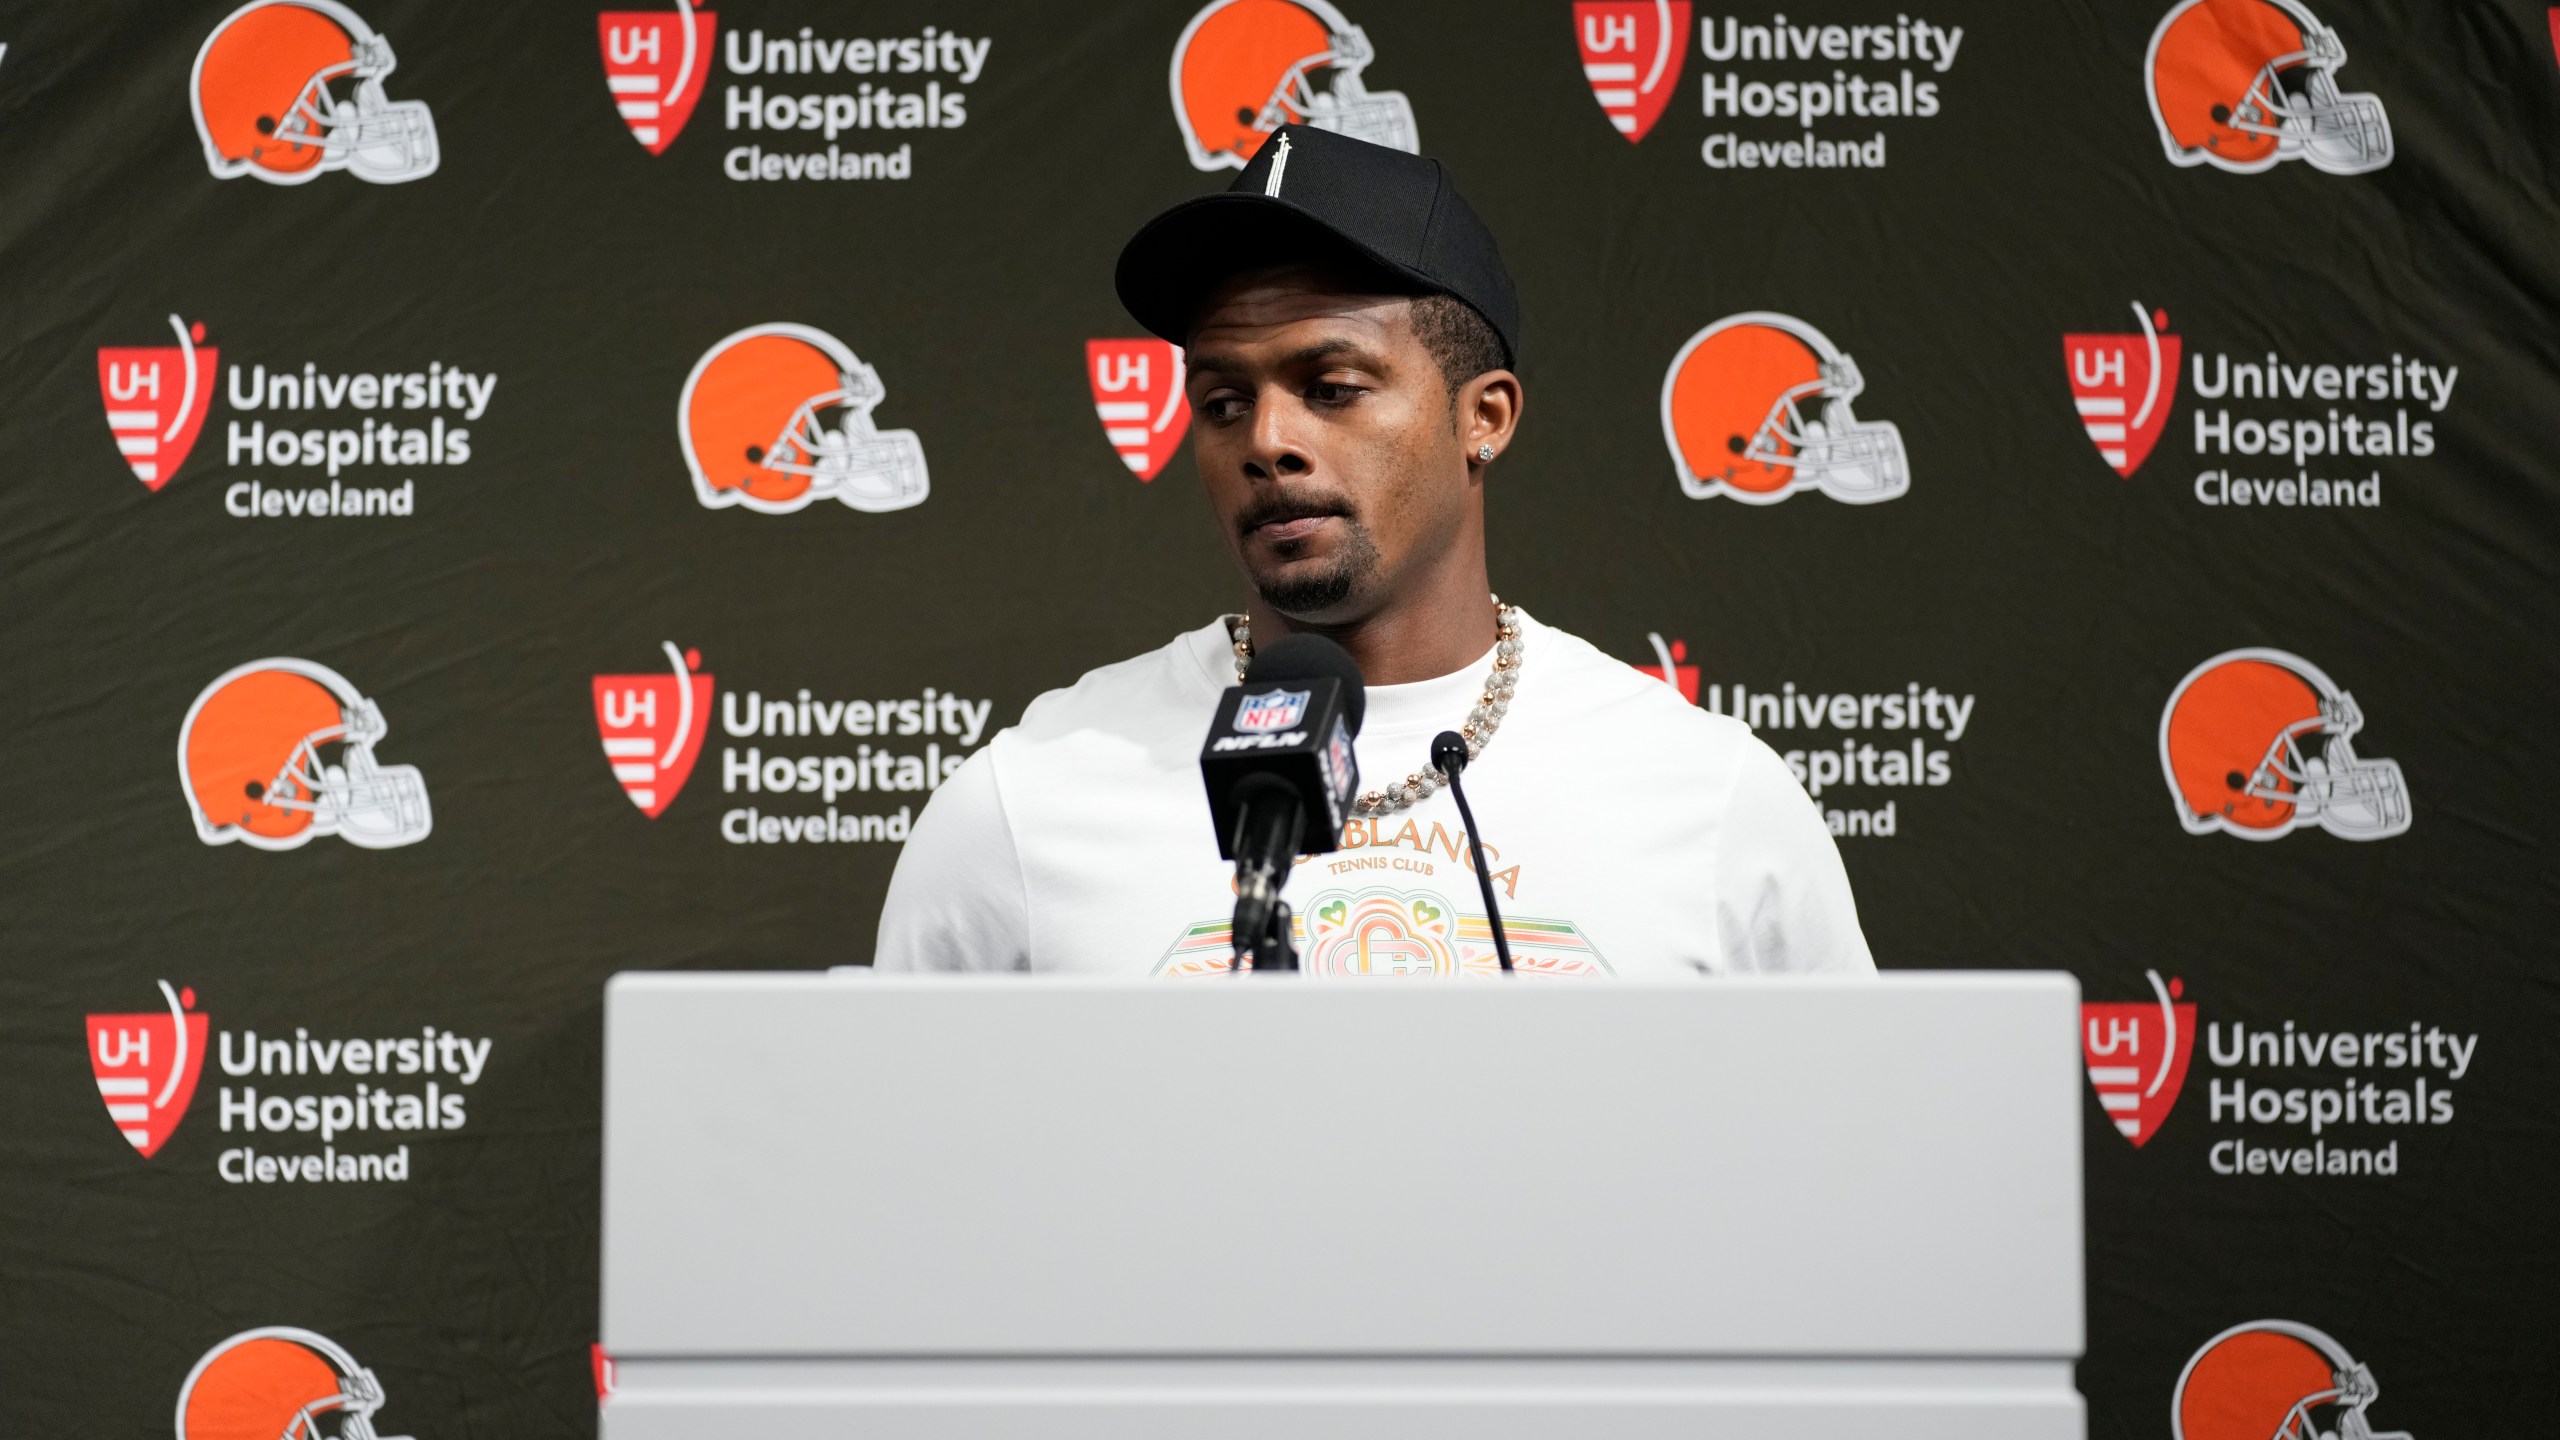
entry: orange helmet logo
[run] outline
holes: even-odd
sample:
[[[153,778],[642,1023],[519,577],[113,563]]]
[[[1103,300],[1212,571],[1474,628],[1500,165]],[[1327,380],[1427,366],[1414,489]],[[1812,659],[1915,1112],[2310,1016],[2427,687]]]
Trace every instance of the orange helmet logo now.
[[[2356,1362],[2334,1338],[2310,1326],[2283,1320],[2261,1320],[2235,1326],[2214,1337],[2189,1359],[2177,1382],[2172,1405],[2173,1440],[2411,1440],[2408,1432],[2373,1431],[2364,1412],[2378,1396],[2378,1386],[2368,1368]],[[2313,1411],[2332,1410],[2333,1423],[2323,1426]]]
[[[1815,328],[1788,315],[1748,312],[1723,318],[1692,336],[1675,357],[1665,376],[1661,402],[1663,428],[1682,488],[1693,499],[1724,495],[1751,504],[1773,504],[1800,490],[1818,490],[1846,503],[1868,503],[1895,498],[1909,489],[1908,465],[1898,429],[1889,422],[1860,421],[1850,409],[1864,382],[1854,362]]]
[[[2207,164],[2238,173],[2254,173],[2296,157],[2329,174],[2355,174],[2383,168],[2393,159],[2393,143],[2386,114],[2377,96],[2341,93],[2334,75],[2347,59],[2343,42],[2297,0],[2183,0],[2155,27],[2144,72],[2150,107],[2168,158],[2183,167]]]
[[[299,659],[274,658],[235,667],[204,688],[188,711],[177,745],[181,782],[201,840],[210,845],[238,841],[265,850],[292,850],[317,837],[337,835],[362,848],[392,848],[427,838],[432,818],[422,776],[415,766],[381,766],[373,751],[388,729],[378,706],[332,669]]]
[[[2173,692],[2160,723],[2161,761],[2182,825],[2191,834],[2229,833],[2247,839],[2272,840],[2290,833],[2297,825],[2314,825],[2347,840],[2373,840],[2401,834],[2411,823],[2410,797],[2396,761],[2358,757],[2351,742],[2365,722],[2353,698],[2305,659],[2274,649],[2242,649],[2220,654],[2191,671]]]
[[[712,509],[739,505],[766,513],[790,513],[826,497],[865,512],[892,511],[921,503],[930,491],[923,445],[913,430],[879,430],[870,415],[887,394],[877,371],[827,332],[799,324],[774,323],[748,327],[721,340],[701,357],[686,380],[679,402],[679,433],[699,501]]]
[[[433,119],[424,101],[391,101],[382,84],[397,64],[388,41],[337,0],[251,0],[220,23],[201,46],[190,80],[190,105],[212,174],[225,180],[247,174],[275,184],[302,184],[338,168],[372,183],[396,183],[423,178],[436,170],[439,156]]]
[[[1192,163],[1200,170],[1242,169],[1270,135],[1287,123],[1305,124],[1414,154],[1421,150],[1411,105],[1402,93],[1367,91],[1360,74],[1375,56],[1364,33],[1327,0],[1212,0],[1186,24],[1173,52],[1170,77],[1173,108]]]
[[[176,1440],[339,1440],[408,1440],[378,1435],[372,1418],[386,1401],[380,1381],[333,1340],[296,1327],[265,1327],[230,1336],[200,1358],[182,1385],[176,1408]]]

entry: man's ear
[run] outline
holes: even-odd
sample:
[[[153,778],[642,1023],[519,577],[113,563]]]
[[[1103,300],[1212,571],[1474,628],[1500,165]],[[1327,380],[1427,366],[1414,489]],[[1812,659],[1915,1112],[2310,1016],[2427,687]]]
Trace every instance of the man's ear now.
[[[1517,428],[1523,405],[1522,383],[1514,372],[1499,368],[1479,375],[1461,386],[1454,402],[1461,446],[1471,467],[1489,463],[1484,453],[1489,446],[1491,457],[1497,457],[1507,448]]]

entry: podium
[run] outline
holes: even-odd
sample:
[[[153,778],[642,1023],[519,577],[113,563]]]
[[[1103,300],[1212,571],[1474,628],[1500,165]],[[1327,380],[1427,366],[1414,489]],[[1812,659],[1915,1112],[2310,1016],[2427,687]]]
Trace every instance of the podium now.
[[[1872,979],[1741,978],[1675,983],[1330,981],[1282,976],[1160,981],[835,974],[622,974],[609,983],[606,1010],[602,1336],[617,1382],[600,1415],[604,1440],[780,1435],[898,1440],[1227,1437],[1814,1437],[2078,1440],[2086,1422],[2071,1370],[2083,1342],[2078,987],[2064,974],[1899,973]]]

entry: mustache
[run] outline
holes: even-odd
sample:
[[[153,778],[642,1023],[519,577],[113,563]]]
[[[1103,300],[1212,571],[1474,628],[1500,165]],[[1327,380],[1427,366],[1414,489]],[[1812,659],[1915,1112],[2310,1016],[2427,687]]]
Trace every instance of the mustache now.
[[[1254,502],[1239,515],[1236,523],[1240,533],[1247,534],[1264,525],[1309,518],[1335,516],[1356,522],[1356,512],[1346,501],[1333,497],[1272,494]]]

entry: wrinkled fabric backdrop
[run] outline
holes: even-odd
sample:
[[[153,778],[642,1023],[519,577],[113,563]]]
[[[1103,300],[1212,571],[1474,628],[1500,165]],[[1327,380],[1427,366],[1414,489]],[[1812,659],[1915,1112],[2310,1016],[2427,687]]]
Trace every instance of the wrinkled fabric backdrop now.
[[[677,12],[362,0],[361,23],[392,47],[378,127],[431,117],[435,144],[282,183],[216,173],[190,100],[233,129],[264,61],[207,45],[229,6],[17,3],[0,14],[0,620],[8,637],[0,1035],[0,1431],[162,1434],[198,1360],[263,1326],[323,1335],[379,1379],[378,1428],[422,1437],[580,1435],[594,1426],[600,987],[618,969],[865,963],[899,836],[935,778],[1045,690],[1202,622],[1240,597],[1164,408],[1172,356],[1136,338],[1108,283],[1116,249],[1146,215],[1230,177],[1196,163],[1167,83],[1193,0],[1100,7],[727,0],[701,15],[685,114]],[[2173,161],[2163,142],[2309,12],[2219,0],[2201,36],[2157,4],[1362,4],[1199,19],[1190,104],[1212,129],[1275,84],[1263,47],[1355,22],[1369,46],[1310,69],[1310,85],[1410,119],[1503,240],[1527,308],[1525,428],[1489,479],[1493,574],[1504,596],[1758,724],[1832,819],[1881,965],[2070,970],[2088,998],[2089,1354],[2079,1370],[2096,1436],[2163,1435],[2187,1362],[2230,1326],[2273,1319],[2316,1330],[2375,1379],[2367,1422],[2432,1438],[2540,1425],[2553,1317],[2553,884],[2539,854],[2560,792],[2538,716],[2557,688],[2560,20],[2539,4],[2320,0],[2345,62],[2284,63],[2389,126],[2247,170]],[[789,514],[696,486],[677,412],[691,374],[730,335],[772,324],[827,376],[869,366],[878,384],[820,418],[866,414],[888,459]],[[343,833],[272,849],[195,818],[179,735],[199,707],[257,767],[285,696],[335,696],[313,752],[347,790],[425,791],[429,815],[356,806]],[[2251,834],[2188,831],[2175,767],[2253,769],[2271,748],[2304,787],[2397,784],[2396,799],[2261,804]],[[1890,422],[1902,457],[1824,470],[1782,407],[1842,432],[1851,357],[1858,422]],[[1771,410],[1794,468],[1730,462],[1719,416]],[[1644,757],[1594,748],[1592,786],[1643,785]],[[1710,335],[1668,436],[1664,384],[1694,336]],[[2192,674],[2201,711],[2164,764],[2164,712]]]

